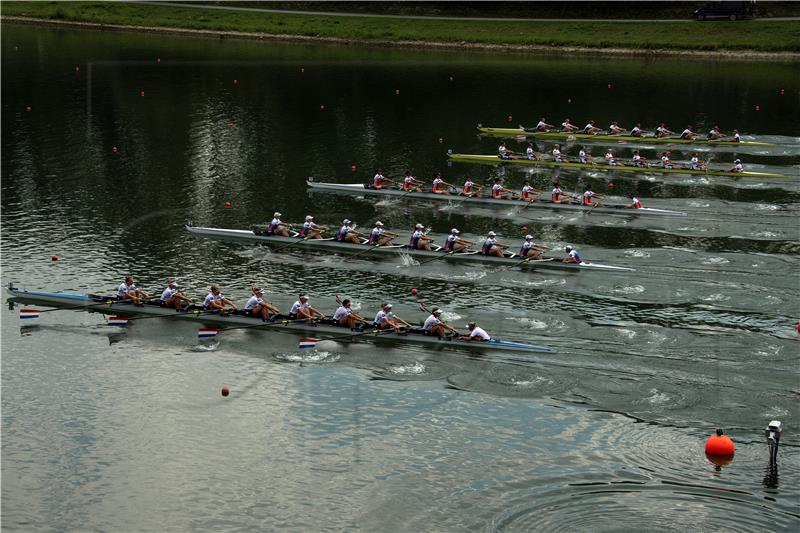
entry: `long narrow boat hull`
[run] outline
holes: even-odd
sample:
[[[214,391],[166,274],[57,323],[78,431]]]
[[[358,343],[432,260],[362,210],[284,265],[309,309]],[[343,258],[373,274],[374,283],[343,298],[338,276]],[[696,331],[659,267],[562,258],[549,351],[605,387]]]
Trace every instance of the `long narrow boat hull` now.
[[[550,160],[530,160],[525,158],[513,159],[502,159],[498,156],[492,155],[464,154],[454,154],[447,154],[451,160],[459,162],[489,164],[507,164],[537,166],[571,168],[575,169],[596,170],[641,173],[653,173],[682,174],[708,176],[721,176],[735,178],[752,178],[767,179],[786,178],[787,176],[781,174],[749,171],[735,173],[715,170],[668,169],[656,167],[636,167],[619,165],[615,166],[600,164],[560,163]]]
[[[628,272],[635,271],[632,268],[585,262],[579,264],[565,263],[558,259],[552,258],[533,260],[516,257],[505,257],[487,256],[476,252],[458,253],[450,253],[443,251],[413,249],[406,245],[373,246],[365,244],[356,244],[340,242],[330,239],[300,239],[292,237],[267,236],[251,230],[199,227],[187,223],[185,227],[188,232],[199,236],[252,241],[284,247],[290,244],[294,247],[327,252],[361,253],[363,257],[394,257],[399,253],[404,253],[420,259],[438,259],[446,261],[483,263],[509,267],[526,267],[568,270],[595,270]]]
[[[640,137],[617,135],[592,135],[577,133],[555,132],[538,132],[530,131],[520,128],[506,128],[478,127],[479,133],[501,136],[524,136],[542,139],[562,140],[573,139],[585,142],[623,142],[657,144],[691,144],[717,146],[752,147],[763,147],[776,146],[775,144],[755,141],[746,141],[734,142],[725,139],[713,140],[695,138],[691,140],[672,137],[662,137],[658,138],[652,136]]]
[[[287,320],[280,320],[273,322],[264,322],[259,318],[248,317],[240,313],[234,313],[223,315],[199,311],[177,311],[154,304],[146,304],[139,306],[117,301],[112,297],[88,294],[80,294],[41,292],[23,290],[9,286],[6,291],[14,300],[23,303],[59,307],[132,317],[143,316],[162,316],[165,320],[174,318],[205,324],[233,327],[244,326],[271,331],[279,331],[309,335],[321,339],[353,335],[353,337],[338,340],[346,342],[368,341],[425,345],[435,349],[448,348],[475,350],[499,350],[519,352],[553,352],[549,347],[524,343],[493,339],[488,342],[466,341],[455,339],[442,339],[424,334],[415,329],[405,333],[367,330],[363,335],[360,331],[321,322],[310,323]]]
[[[545,200],[538,200],[531,202],[519,200],[508,200],[485,197],[469,197],[454,195],[445,195],[426,192],[418,192],[410,193],[397,189],[384,188],[376,189],[360,184],[341,184],[316,182],[309,178],[307,184],[310,188],[320,190],[356,194],[364,194],[441,201],[453,201],[459,204],[470,205],[499,206],[516,206],[528,208],[545,208],[557,210],[585,211],[595,213],[606,213],[624,215],[686,216],[687,213],[669,210],[650,208],[630,209],[623,205],[594,207],[577,204],[565,204],[555,203]]]

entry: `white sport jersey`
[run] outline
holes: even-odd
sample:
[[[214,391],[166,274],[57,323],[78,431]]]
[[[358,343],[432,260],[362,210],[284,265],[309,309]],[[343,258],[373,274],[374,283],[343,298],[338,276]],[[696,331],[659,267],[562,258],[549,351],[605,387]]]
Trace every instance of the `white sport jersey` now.
[[[168,300],[174,296],[178,291],[177,289],[172,289],[174,288],[167,287],[162,293],[161,298],[160,296],[160,301],[164,302]]]
[[[546,129],[547,125],[545,122],[540,120],[536,126],[537,131],[538,130],[542,130]]]
[[[486,341],[490,340],[490,337],[486,331],[481,328],[476,326],[477,327],[474,327],[470,334],[470,338],[474,338],[477,337],[481,339],[482,340]]]
[[[349,315],[352,313],[351,309],[347,308],[343,306],[339,306],[341,307],[338,307],[333,316],[333,321],[337,321],[344,317]]]
[[[262,297],[259,297],[253,294],[248,300],[245,305],[244,310],[250,310],[254,308],[258,305],[261,305],[265,303]]]
[[[300,309],[306,309],[310,307],[309,303],[302,303],[298,300],[299,301],[294,302],[290,310],[290,314],[294,315],[298,315],[297,314]]]
[[[119,285],[117,294],[120,298],[121,297],[129,292],[135,291],[136,287],[135,283],[133,284],[129,285],[123,282],[123,283]]]
[[[206,308],[210,305],[212,301],[220,301],[224,299],[223,295],[220,293],[216,295],[213,294],[215,293],[209,293],[205,298],[203,304],[204,307]]]
[[[442,323],[438,318],[433,315],[430,315],[425,321],[422,328],[425,331],[429,331],[431,327],[435,326]]]
[[[526,150],[526,155],[528,159],[533,159],[534,155],[534,152],[533,148],[529,147]]]

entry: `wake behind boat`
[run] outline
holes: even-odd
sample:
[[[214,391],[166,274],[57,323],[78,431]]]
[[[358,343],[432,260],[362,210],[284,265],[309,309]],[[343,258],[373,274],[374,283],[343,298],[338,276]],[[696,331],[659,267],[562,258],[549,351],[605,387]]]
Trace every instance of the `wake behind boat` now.
[[[396,343],[407,343],[424,345],[435,349],[450,348],[484,351],[497,350],[520,352],[553,352],[549,347],[525,343],[492,339],[483,342],[464,340],[454,337],[442,337],[426,334],[419,328],[412,328],[406,331],[396,332],[392,330],[354,329],[335,325],[332,320],[311,321],[279,319],[272,321],[264,321],[260,318],[244,315],[240,310],[224,314],[191,309],[178,311],[149,301],[136,306],[130,301],[118,301],[114,297],[102,295],[28,291],[16,288],[10,283],[6,291],[14,300],[21,303],[77,310],[84,310],[120,316],[177,318],[204,324],[213,324],[225,327],[261,329],[306,334],[312,334],[316,337],[355,342],[363,340]]]
[[[478,251],[456,252],[446,251],[440,247],[429,250],[417,249],[405,244],[371,245],[362,242],[358,244],[338,241],[332,238],[320,239],[301,237],[296,233],[288,237],[267,235],[265,227],[255,227],[249,230],[202,227],[195,226],[189,220],[185,226],[186,231],[198,236],[252,241],[270,245],[276,245],[282,248],[290,246],[326,252],[356,253],[363,257],[371,256],[380,257],[396,257],[399,252],[430,261],[437,259],[449,261],[485,263],[508,267],[528,267],[567,270],[595,270],[628,272],[635,271],[632,268],[587,262],[575,263],[566,263],[557,258],[545,258],[539,259],[523,258],[513,254],[502,257],[482,254]]]
[[[309,177],[306,184],[313,189],[344,193],[376,195],[442,201],[455,201],[461,203],[475,205],[532,207],[562,210],[583,211],[597,213],[606,213],[622,215],[650,215],[673,216],[686,216],[685,212],[642,207],[637,209],[630,209],[623,205],[604,205],[597,207],[588,206],[579,204],[559,203],[539,199],[531,201],[496,198],[477,196],[468,197],[461,195],[445,195],[428,192],[410,192],[392,188],[376,188],[370,185],[358,184],[343,184],[316,182],[313,178]]]

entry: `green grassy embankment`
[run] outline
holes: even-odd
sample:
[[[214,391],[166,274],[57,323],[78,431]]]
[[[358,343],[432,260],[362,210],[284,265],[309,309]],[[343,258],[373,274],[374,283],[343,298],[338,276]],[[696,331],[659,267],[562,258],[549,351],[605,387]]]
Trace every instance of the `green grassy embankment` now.
[[[211,9],[104,2],[2,2],[2,16],[18,16],[74,22],[229,32],[241,32],[382,43],[405,42],[545,47],[621,48],[635,50],[714,51],[800,52],[800,21],[785,21],[694,22],[689,20],[676,22],[610,22],[486,21],[342,17],[298,14],[242,12]]]

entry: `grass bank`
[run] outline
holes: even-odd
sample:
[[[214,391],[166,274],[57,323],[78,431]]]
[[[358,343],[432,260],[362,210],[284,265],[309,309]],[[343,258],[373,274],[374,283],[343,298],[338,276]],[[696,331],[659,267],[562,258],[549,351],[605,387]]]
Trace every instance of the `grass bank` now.
[[[303,14],[241,12],[199,8],[106,2],[3,2],[0,8],[2,16],[21,16],[61,21],[229,32],[241,32],[365,42],[396,43],[419,42],[457,45],[461,43],[523,47],[576,47],[594,49],[608,48],[642,50],[693,51],[719,51],[800,52],[800,23],[768,21],[710,22],[609,22],[489,21],[337,17]]]

